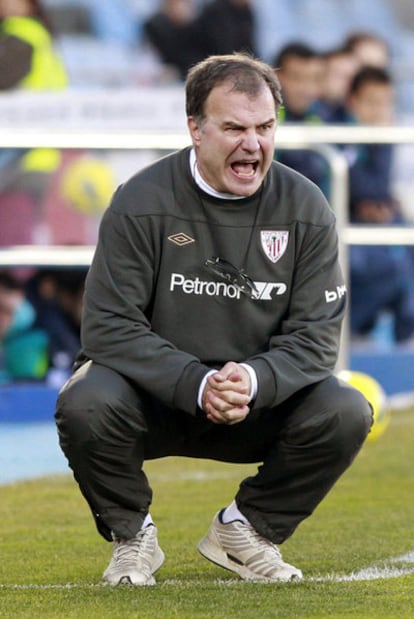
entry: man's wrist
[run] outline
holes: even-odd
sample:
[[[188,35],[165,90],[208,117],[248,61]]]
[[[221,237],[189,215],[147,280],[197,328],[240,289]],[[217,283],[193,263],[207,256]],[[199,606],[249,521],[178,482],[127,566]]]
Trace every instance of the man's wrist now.
[[[258,382],[257,375],[253,367],[249,365],[246,363],[240,363],[240,367],[241,365],[248,373],[250,377],[251,386],[250,393],[250,400],[254,400],[256,397],[258,389]]]
[[[202,401],[203,394],[206,383],[209,376],[217,372],[217,370],[210,370],[210,371],[206,373],[201,382],[199,387],[197,399],[197,404],[200,409],[202,409],[203,408]]]

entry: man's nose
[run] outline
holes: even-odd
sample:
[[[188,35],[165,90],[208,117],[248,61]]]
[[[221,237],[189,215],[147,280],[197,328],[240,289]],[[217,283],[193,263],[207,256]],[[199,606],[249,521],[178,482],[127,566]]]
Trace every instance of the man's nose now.
[[[260,149],[260,145],[257,133],[253,130],[249,131],[246,131],[243,137],[243,141],[242,145],[244,149],[249,152],[255,152]]]

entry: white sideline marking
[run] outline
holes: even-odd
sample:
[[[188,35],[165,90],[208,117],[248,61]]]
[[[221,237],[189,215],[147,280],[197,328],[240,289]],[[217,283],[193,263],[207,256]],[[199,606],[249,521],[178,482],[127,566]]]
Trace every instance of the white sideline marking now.
[[[399,557],[393,558],[383,562],[382,565],[376,565],[362,569],[357,572],[353,572],[348,575],[328,575],[321,577],[310,578],[307,580],[325,582],[364,581],[382,579],[389,579],[407,575],[414,573],[414,550]]]
[[[374,565],[346,575],[341,575],[329,574],[324,576],[316,577],[304,578],[304,581],[321,582],[370,581],[368,580],[389,579],[414,574],[414,550],[403,555],[385,560],[379,565]],[[0,584],[0,590],[54,590],[91,589],[108,588],[109,585],[101,583],[93,584],[76,584],[69,583],[65,584],[16,584],[8,585]],[[162,582],[157,586],[168,586],[175,585],[196,586],[200,584],[200,580],[172,579],[168,579]],[[216,583],[221,586],[243,585],[244,581],[237,579],[225,580],[217,579]]]

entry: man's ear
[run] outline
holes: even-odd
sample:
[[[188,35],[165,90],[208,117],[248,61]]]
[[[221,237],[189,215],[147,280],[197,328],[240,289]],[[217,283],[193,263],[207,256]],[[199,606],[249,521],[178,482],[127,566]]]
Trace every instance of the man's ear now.
[[[198,146],[201,140],[201,129],[199,124],[198,124],[193,116],[189,116],[187,119],[187,123],[190,134],[194,145]]]

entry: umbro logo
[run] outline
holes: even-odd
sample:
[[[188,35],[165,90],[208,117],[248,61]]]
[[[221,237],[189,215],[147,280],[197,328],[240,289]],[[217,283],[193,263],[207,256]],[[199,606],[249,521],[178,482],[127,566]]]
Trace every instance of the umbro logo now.
[[[168,237],[168,240],[174,243],[179,246],[183,246],[196,241],[194,239],[185,233],[180,232],[182,233],[176,233]]]

